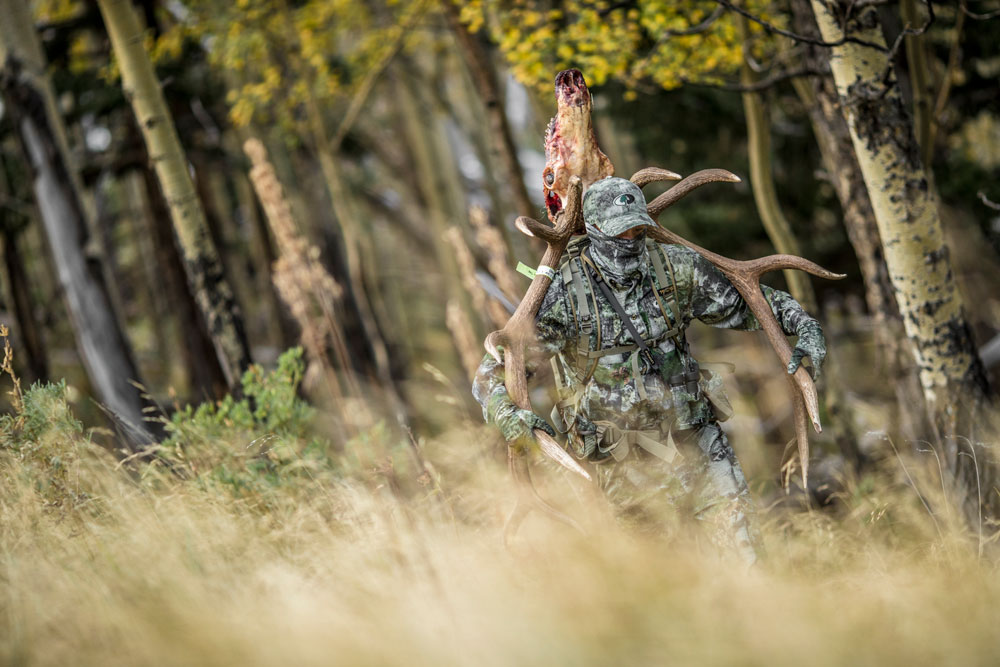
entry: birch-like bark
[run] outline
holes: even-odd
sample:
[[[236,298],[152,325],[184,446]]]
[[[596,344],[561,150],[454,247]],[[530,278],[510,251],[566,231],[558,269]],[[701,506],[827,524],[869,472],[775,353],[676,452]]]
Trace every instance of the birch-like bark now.
[[[906,440],[915,441],[925,437],[930,430],[923,395],[913,362],[913,357],[885,262],[881,242],[872,207],[843,113],[835,84],[829,72],[829,54],[821,47],[805,44],[803,57],[812,69],[827,69],[827,75],[793,79],[793,84],[808,113],[815,138],[819,147],[823,166],[841,206],[844,226],[855,253],[864,282],[866,302],[874,324],[873,330],[880,357],[878,370],[896,396],[897,415],[889,432],[899,431]],[[793,0],[790,4],[794,19],[795,32],[820,38],[809,0]]]
[[[923,169],[912,121],[905,108],[895,77],[884,78],[890,66],[885,52],[852,42],[832,48],[831,67],[880,234],[886,263],[907,336],[911,340],[921,386],[937,432],[937,440],[945,445],[945,461],[957,485],[965,515],[974,521],[980,514],[976,491],[982,487],[984,498],[991,495],[992,470],[982,459],[974,462],[970,450],[978,410],[990,390],[976,351],[953,274],[936,202]],[[812,6],[824,41],[839,41],[847,30],[852,36],[885,47],[885,42],[875,9],[870,7],[855,11],[845,28],[841,22],[847,2],[812,0]]]
[[[140,380],[130,345],[116,316],[100,266],[86,251],[89,235],[86,216],[80,196],[79,179],[70,161],[65,128],[57,108],[51,83],[46,75],[43,52],[26,4],[19,0],[0,0],[0,59],[4,98],[31,169],[33,190],[60,287],[71,320],[78,350],[96,395],[119,419],[127,422],[126,437],[132,447],[144,446],[153,440],[144,421],[142,395],[133,383]]]
[[[250,354],[242,319],[230,288],[225,279],[218,253],[211,240],[203,208],[197,196],[186,159],[161,89],[143,42],[143,25],[130,0],[99,0],[99,5],[121,72],[124,92],[134,111],[158,179],[169,207],[171,217],[180,247],[188,284],[208,326],[216,353],[231,391],[239,391],[242,374],[250,364]]]

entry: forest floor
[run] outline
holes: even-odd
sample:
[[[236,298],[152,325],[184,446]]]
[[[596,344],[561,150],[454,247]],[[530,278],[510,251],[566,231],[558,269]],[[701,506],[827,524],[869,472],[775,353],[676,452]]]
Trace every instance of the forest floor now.
[[[256,410],[236,401],[176,415],[154,460],[118,461],[75,421],[59,385],[26,390],[18,412],[0,422],[0,663],[11,665],[545,664],[994,665],[1000,660],[1000,571],[979,552],[979,540],[950,518],[916,460],[908,465],[933,516],[901,472],[902,458],[842,487],[829,511],[804,508],[787,496],[758,493],[766,558],[752,570],[708,549],[697,529],[670,517],[654,517],[664,528],[649,534],[619,520],[564,476],[537,473],[543,493],[584,521],[584,536],[534,514],[508,549],[501,544],[502,524],[514,498],[501,454],[482,444],[494,439],[483,426],[463,425],[429,441],[396,443],[386,429],[374,428],[335,448],[314,435],[317,416],[294,395],[295,370],[290,379],[279,372],[250,383]]]

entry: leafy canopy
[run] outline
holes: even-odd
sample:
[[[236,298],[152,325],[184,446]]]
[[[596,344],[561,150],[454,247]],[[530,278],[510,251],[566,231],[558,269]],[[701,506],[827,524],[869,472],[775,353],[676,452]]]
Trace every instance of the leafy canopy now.
[[[505,55],[515,76],[527,85],[546,90],[550,85],[553,73],[573,66],[583,71],[591,85],[600,85],[612,79],[625,84],[631,97],[639,90],[653,85],[665,89],[675,88],[687,81],[718,83],[737,70],[744,58],[735,16],[721,12],[716,2],[693,0],[641,0],[617,4],[606,0],[572,0],[557,3],[528,1],[474,0],[463,5],[462,17],[472,30],[485,29]],[[742,4],[752,12],[772,21],[767,0],[750,0]]]

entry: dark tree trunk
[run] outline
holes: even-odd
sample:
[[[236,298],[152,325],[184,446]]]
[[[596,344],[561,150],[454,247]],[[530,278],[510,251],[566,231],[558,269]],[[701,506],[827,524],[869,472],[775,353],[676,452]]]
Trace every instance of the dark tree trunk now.
[[[532,205],[524,181],[523,172],[517,156],[517,150],[504,108],[494,70],[484,44],[460,21],[458,7],[450,0],[446,0],[442,5],[466,65],[472,77],[478,95],[485,107],[494,154],[501,167],[514,201],[517,214],[529,216],[536,214],[536,208]]]
[[[6,108],[13,117],[13,123],[31,169],[33,189],[60,286],[73,326],[79,353],[98,398],[113,414],[117,422],[126,422],[124,434],[132,448],[148,444],[153,438],[144,420],[144,400],[134,383],[140,380],[130,345],[116,317],[100,265],[96,259],[87,255],[88,228],[76,184],[66,157],[64,134],[47,81],[40,77],[40,63],[25,63],[24,71],[11,50],[3,71],[3,90]],[[27,34],[35,35],[28,21]]]
[[[16,325],[16,333],[24,352],[23,368],[26,372],[25,380],[30,384],[39,381],[47,381],[49,377],[48,361],[41,327],[35,316],[31,300],[28,275],[23,261],[24,257],[19,247],[19,231],[8,229],[5,225],[3,233],[3,249],[6,281],[9,291],[9,296]],[[22,361],[15,356],[15,362]]]
[[[177,324],[181,341],[180,360],[189,376],[190,390],[195,398],[221,398],[226,392],[227,382],[217,357],[205,322],[188,288],[183,265],[170,219],[169,209],[164,200],[155,175],[148,166],[142,173],[149,209],[148,221],[160,270],[163,276],[163,289]]]

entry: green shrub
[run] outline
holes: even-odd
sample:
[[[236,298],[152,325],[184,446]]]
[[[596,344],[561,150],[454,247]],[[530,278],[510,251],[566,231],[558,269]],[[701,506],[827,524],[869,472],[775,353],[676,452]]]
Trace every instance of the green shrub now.
[[[267,494],[272,488],[294,486],[305,480],[315,480],[317,476],[332,469],[327,443],[313,435],[311,426],[315,410],[297,394],[305,369],[302,348],[292,348],[281,355],[276,368],[268,373],[255,364],[242,377],[242,397],[228,395],[222,400],[179,409],[165,424],[167,436],[158,451],[159,461],[186,478],[210,486],[223,486],[236,495]]]

